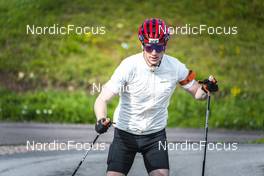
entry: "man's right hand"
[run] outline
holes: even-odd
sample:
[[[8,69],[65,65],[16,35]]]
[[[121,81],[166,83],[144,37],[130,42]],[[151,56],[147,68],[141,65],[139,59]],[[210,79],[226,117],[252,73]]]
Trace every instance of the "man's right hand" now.
[[[107,132],[108,128],[110,127],[112,123],[109,118],[103,118],[99,120],[98,120],[96,124],[95,125],[95,129],[97,133],[101,134]]]

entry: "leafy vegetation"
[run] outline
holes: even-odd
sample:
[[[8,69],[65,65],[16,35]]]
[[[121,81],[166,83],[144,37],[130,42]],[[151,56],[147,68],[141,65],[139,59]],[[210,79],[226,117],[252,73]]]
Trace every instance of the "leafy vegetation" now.
[[[161,0],[157,1],[130,1],[126,0],[121,3],[117,0],[111,1],[91,1],[78,0],[74,1],[30,0],[12,0],[6,1],[0,0],[0,23],[1,27],[0,40],[0,89],[1,121],[30,121],[51,122],[94,123],[94,114],[92,108],[96,95],[90,94],[91,84],[96,83],[103,83],[109,79],[115,68],[125,57],[141,51],[140,44],[137,38],[137,29],[139,25],[145,18],[154,17],[160,17],[173,27],[188,24],[195,27],[204,24],[211,26],[237,26],[238,35],[210,35],[205,33],[201,35],[172,35],[166,52],[182,61],[190,68],[198,72],[198,79],[206,78],[210,74],[216,75],[220,86],[220,92],[213,97],[212,106],[211,127],[222,128],[249,129],[264,129],[263,104],[263,87],[264,53],[263,48],[264,2],[259,0],[249,1],[240,0],[230,1],[224,0],[220,2],[207,0],[199,1],[188,0],[184,1]],[[169,126],[192,127],[203,127],[204,122],[205,102],[194,101],[190,96],[180,89],[177,89],[172,98],[169,110]],[[39,26],[66,26],[70,24],[81,26],[105,27],[105,34],[65,35],[34,35],[26,33],[26,25],[32,25]],[[116,99],[109,105],[109,113],[111,117],[118,100]]]

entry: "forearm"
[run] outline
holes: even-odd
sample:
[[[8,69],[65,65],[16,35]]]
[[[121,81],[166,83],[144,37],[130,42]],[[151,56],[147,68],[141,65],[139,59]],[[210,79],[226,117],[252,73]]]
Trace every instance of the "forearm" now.
[[[102,118],[106,118],[107,116],[107,102],[101,99],[100,96],[101,95],[99,95],[96,100],[94,105],[94,109],[97,120],[97,121],[101,119]]]
[[[202,100],[206,99],[207,95],[202,89],[202,85],[200,85],[196,80],[195,83],[188,89],[186,90],[197,100]]]
[[[107,103],[116,95],[107,89],[103,88],[102,91],[97,98],[94,105],[94,109],[97,120],[99,120],[103,118],[106,118],[107,116]]]
[[[195,99],[199,100],[203,100],[207,98],[207,95],[205,91],[203,90],[202,89],[202,85],[199,85],[199,87],[196,92],[194,98],[195,96]]]

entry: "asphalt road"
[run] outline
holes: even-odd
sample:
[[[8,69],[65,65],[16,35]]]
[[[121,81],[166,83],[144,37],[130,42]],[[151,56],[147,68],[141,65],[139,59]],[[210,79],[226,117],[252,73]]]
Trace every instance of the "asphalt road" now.
[[[84,151],[77,152],[71,151],[73,152],[66,151],[68,152],[32,152],[12,155],[6,156],[8,155],[1,156],[0,163],[0,176],[27,176],[31,175],[38,176],[62,176],[71,175],[74,169],[83,155]],[[209,176],[264,176],[264,145],[248,145],[244,144],[238,146],[238,151],[223,151],[219,152],[215,151],[209,152],[207,156],[206,175]],[[202,152],[186,151],[174,151],[169,152],[171,173],[170,176],[197,176],[201,174],[202,158]],[[101,176],[105,175],[107,154],[107,150],[102,151],[92,151],[88,156],[76,175],[83,176]],[[129,176],[147,176],[141,155],[137,155],[130,171]]]
[[[46,142],[50,142],[56,140],[60,141],[64,141],[73,140],[77,142],[83,142],[92,141],[96,134],[93,125],[83,125],[49,124],[27,123],[0,123],[0,145],[24,145],[27,141]],[[256,132],[240,131],[215,130],[209,128],[208,140],[211,141],[239,142],[242,143],[260,138],[264,138],[264,134],[263,131]],[[191,141],[199,141],[204,139],[204,129],[193,129],[171,128],[166,129],[168,140],[173,142],[190,140]],[[113,133],[113,128],[110,128],[107,133],[100,137],[98,141],[110,143],[112,141]]]
[[[0,176],[27,176],[31,175],[38,176],[56,176],[71,175],[81,158],[86,151],[84,150],[79,151],[72,149],[68,151],[31,151],[25,150],[26,141],[47,142],[51,142],[55,140],[59,142],[64,142],[68,140],[73,140],[77,142],[91,142],[95,134],[92,126],[80,125],[61,125],[27,124],[0,124]],[[206,176],[264,176],[264,144],[243,144],[247,141],[259,138],[263,138],[264,134],[260,132],[241,132],[218,130],[209,130],[209,141],[220,142],[227,144],[241,143],[236,145],[235,150],[230,150],[228,147],[223,150],[216,150],[208,151],[206,169]],[[169,144],[170,176],[194,176],[201,175],[201,170],[203,154],[203,150],[192,150],[185,147],[175,147],[180,141],[182,146],[186,140],[192,142],[187,144],[194,144],[196,141],[203,140],[203,130],[191,129],[167,129]],[[85,161],[76,175],[85,176],[105,176],[107,154],[109,145],[112,139],[113,129],[106,134],[100,137],[99,144],[105,144],[104,147],[97,150],[91,150]],[[130,171],[129,176],[148,176],[144,166],[142,156],[138,154]],[[217,143],[212,143],[212,146]]]

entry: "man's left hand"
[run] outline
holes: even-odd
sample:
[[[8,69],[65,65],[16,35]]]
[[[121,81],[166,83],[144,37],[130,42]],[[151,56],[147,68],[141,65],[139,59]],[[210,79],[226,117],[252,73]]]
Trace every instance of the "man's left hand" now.
[[[214,92],[218,91],[219,88],[218,87],[217,80],[212,76],[209,77],[209,78],[202,81],[199,81],[199,84],[202,84],[202,88],[206,93],[210,92]]]

